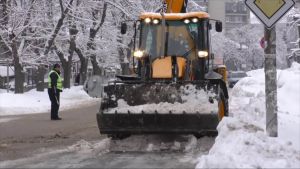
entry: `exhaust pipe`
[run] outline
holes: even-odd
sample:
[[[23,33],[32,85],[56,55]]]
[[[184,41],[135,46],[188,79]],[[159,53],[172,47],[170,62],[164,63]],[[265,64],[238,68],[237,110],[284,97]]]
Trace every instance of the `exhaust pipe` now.
[[[166,38],[165,33],[165,16],[163,11],[161,12],[162,20],[162,33],[161,46],[162,51],[161,49],[162,52],[161,57],[162,60],[164,58],[165,52],[165,36]]]

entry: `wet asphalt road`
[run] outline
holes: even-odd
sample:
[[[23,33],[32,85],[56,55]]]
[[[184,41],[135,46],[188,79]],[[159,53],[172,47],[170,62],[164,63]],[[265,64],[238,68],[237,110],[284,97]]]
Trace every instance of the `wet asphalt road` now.
[[[124,141],[113,141],[108,139],[106,135],[100,135],[97,125],[95,114],[100,105],[92,105],[92,106],[60,112],[60,116],[64,119],[61,121],[49,121],[49,113],[12,116],[1,116],[0,131],[0,168],[75,168],[170,168],[195,168],[198,158],[203,154],[207,154],[214,142],[214,138],[210,138],[201,145],[201,140],[189,151],[184,151],[184,147],[188,145],[191,137],[183,136],[132,136]],[[156,149],[148,153],[147,149],[151,142]],[[110,145],[98,145],[102,140],[110,142]],[[174,143],[181,145],[179,149],[173,150]]]

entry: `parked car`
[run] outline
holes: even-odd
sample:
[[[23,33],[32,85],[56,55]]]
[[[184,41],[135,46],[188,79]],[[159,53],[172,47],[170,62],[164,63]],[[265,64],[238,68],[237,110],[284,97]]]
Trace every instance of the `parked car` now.
[[[247,74],[245,72],[241,71],[236,71],[234,72],[230,72],[228,76],[228,84],[230,88],[234,88],[232,87],[240,80],[245,77],[247,77]]]

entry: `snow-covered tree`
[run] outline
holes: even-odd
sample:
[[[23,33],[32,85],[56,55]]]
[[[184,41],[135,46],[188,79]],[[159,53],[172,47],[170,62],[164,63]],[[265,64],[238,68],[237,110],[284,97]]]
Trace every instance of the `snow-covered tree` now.
[[[35,39],[35,35],[33,31],[35,23],[41,19],[39,13],[35,11],[37,6],[40,5],[40,2],[35,0],[27,1],[22,1],[6,0],[2,2],[3,9],[2,14],[3,18],[1,18],[0,31],[0,39],[3,43],[3,47],[13,60],[14,65],[15,77],[15,93],[23,93],[24,77],[23,64],[33,64],[30,60],[34,58],[35,55],[31,47],[33,44],[33,39]]]
[[[1,46],[14,61],[16,81],[15,86],[16,93],[23,93],[24,74],[23,67],[29,65],[37,69],[37,91],[44,91],[44,84],[45,66],[49,66],[52,61],[60,61],[64,71],[64,87],[70,87],[70,83],[71,65],[74,60],[80,60],[80,83],[83,84],[87,76],[87,68],[89,63],[92,63],[94,74],[102,74],[101,70],[112,65],[120,65],[120,67],[131,64],[134,36],[133,21],[138,19],[140,14],[144,12],[157,12],[161,10],[163,5],[164,0],[64,0],[1,0],[0,35]],[[201,11],[205,9],[198,5],[193,0],[189,0],[188,11]],[[128,24],[128,29],[127,34],[121,36],[120,29],[120,24],[125,20]]]

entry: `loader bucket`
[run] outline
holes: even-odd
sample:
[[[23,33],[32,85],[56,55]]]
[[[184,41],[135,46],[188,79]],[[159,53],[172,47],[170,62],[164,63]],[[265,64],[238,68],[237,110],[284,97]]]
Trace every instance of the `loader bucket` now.
[[[210,133],[213,134],[217,133],[216,128],[219,122],[218,101],[212,101],[216,94],[215,92],[207,89],[207,82],[200,82],[196,84],[154,84],[139,83],[131,84],[117,84],[109,85],[104,87],[104,92],[97,118],[99,128],[101,134],[126,134],[130,135],[137,134],[203,134],[205,135]]]

